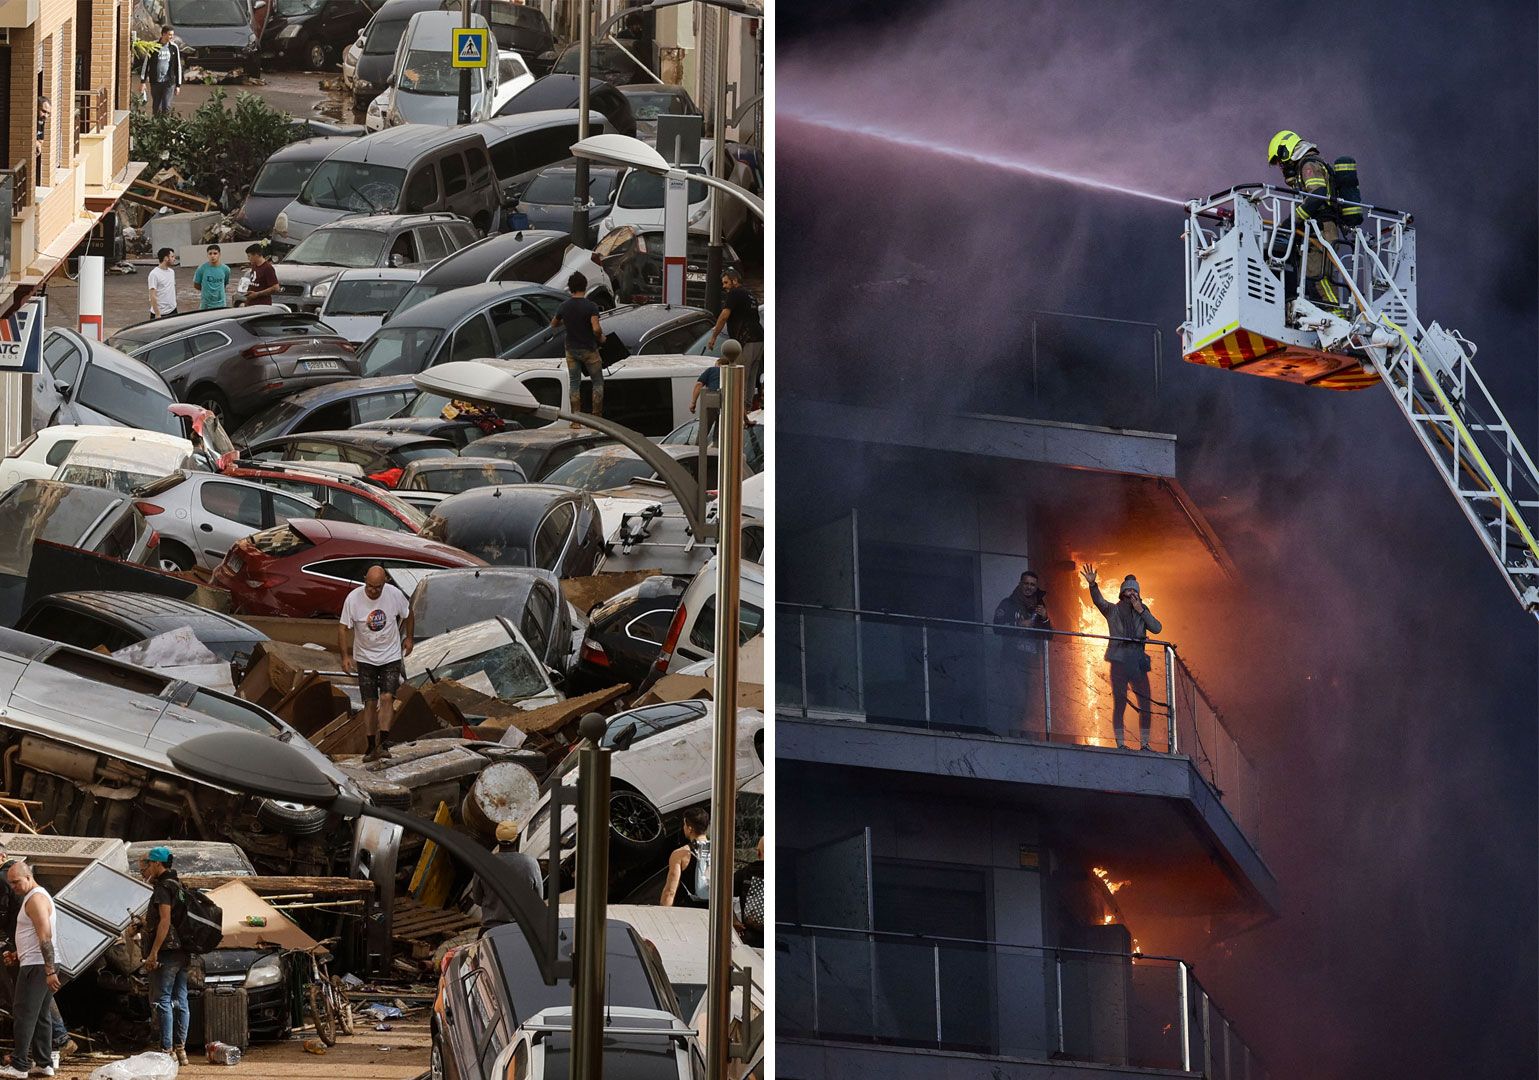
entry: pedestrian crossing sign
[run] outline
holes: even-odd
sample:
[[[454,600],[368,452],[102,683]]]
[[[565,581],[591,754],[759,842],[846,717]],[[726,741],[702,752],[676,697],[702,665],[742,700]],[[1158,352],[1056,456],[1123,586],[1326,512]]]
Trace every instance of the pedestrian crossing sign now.
[[[456,68],[486,68],[488,64],[488,30],[484,28],[453,28],[452,33],[452,65]]]

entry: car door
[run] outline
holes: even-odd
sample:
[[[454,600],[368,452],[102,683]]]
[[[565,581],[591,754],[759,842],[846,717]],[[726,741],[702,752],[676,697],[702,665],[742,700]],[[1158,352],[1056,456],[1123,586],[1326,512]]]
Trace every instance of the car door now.
[[[415,229],[419,260],[425,264],[436,263],[450,253],[451,248],[441,227],[437,225],[423,225]]]
[[[496,340],[485,312],[481,312],[470,317],[454,331],[447,354],[441,350],[434,362],[483,359],[498,356]]]
[[[520,630],[534,655],[548,667],[564,673],[565,658],[557,649],[551,632],[554,615],[554,598],[545,582],[536,582],[532,587],[521,618]]]
[[[357,396],[351,399],[353,418],[351,422],[340,426],[351,426],[371,421],[389,418],[399,412],[415,394],[409,391],[399,390]]]
[[[70,419],[80,422],[68,406],[73,390],[77,387],[88,360],[86,349],[65,332],[54,329],[46,334],[43,345],[43,363],[33,379],[32,416],[34,429],[52,425]]]
[[[549,510],[536,530],[534,549],[534,562],[537,567],[552,571],[563,577],[564,559],[576,514],[575,505],[571,500],[563,500]]]
[[[191,504],[192,532],[198,562],[207,569],[212,569],[220,564],[231,547],[240,540],[264,528],[265,518],[264,496],[269,493],[260,485],[235,479],[217,478],[197,478],[198,490]]]
[[[187,363],[191,356],[192,335],[188,335],[167,341],[160,342],[137,354],[136,358],[145,363],[166,379],[175,394],[179,396],[185,391],[188,371]]]

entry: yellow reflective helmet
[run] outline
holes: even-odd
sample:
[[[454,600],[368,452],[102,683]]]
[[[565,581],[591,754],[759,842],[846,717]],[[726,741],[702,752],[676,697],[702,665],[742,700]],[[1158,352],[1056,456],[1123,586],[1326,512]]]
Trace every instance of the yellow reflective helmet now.
[[[1268,158],[1268,164],[1277,165],[1289,160],[1295,159],[1298,150],[1303,141],[1297,133],[1289,130],[1283,130],[1273,136],[1269,145]]]

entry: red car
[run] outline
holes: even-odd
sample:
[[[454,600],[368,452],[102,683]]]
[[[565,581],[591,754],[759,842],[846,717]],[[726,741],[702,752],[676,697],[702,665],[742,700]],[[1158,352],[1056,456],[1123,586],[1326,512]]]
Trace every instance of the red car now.
[[[238,463],[224,467],[225,475],[252,480],[277,490],[313,499],[332,508],[341,520],[415,534],[426,524],[426,515],[390,491],[370,483],[340,475],[328,475],[318,470],[306,470],[303,466],[278,462]]]
[[[237,614],[309,618],[338,618],[348,593],[362,583],[369,568],[377,564],[389,568],[427,569],[487,566],[483,560],[452,547],[409,534],[341,521],[298,519],[252,535],[236,543],[213,573],[212,585],[229,590]]]

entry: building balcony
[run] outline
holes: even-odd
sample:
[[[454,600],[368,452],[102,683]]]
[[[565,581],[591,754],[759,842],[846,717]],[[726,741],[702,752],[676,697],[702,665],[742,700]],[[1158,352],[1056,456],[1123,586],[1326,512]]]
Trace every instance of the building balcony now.
[[[781,925],[776,932],[777,1025],[779,1069],[786,1075],[920,1077],[956,1080],[1116,1075],[1169,1074],[1225,1080],[1265,1080],[1266,1070],[1181,959],[825,928]],[[1001,1071],[1000,1058],[1019,1064]]]
[[[1257,850],[1262,799],[1256,771],[1170,642],[1150,641],[1149,748],[1142,751],[1138,702],[1130,692],[1121,750],[1113,725],[1114,695],[1104,654],[1110,638],[1082,633],[1030,631],[986,624],[787,604],[778,605],[777,754],[796,767],[853,775],[901,777],[904,791],[945,796],[977,796],[1030,809],[1055,824],[1060,842],[1090,865],[1111,866],[1140,885],[1126,906],[1131,916],[1271,917],[1278,909],[1277,884]]]

